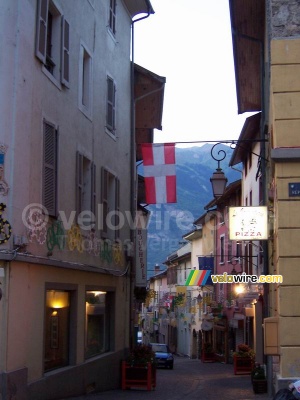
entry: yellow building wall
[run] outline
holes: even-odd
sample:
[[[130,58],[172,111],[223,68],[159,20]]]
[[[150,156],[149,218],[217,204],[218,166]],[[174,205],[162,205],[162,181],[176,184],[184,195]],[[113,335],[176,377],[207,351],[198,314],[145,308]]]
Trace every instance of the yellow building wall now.
[[[216,230],[215,223],[215,218],[211,218],[204,224],[203,225],[203,246],[202,251],[203,251],[202,255],[204,255],[209,256],[212,251],[213,253],[214,248],[215,236],[215,228]]]
[[[274,221],[273,262],[276,273],[283,275],[283,283],[277,287],[271,300],[271,308],[275,314],[279,314],[280,378],[300,377],[300,338],[299,334],[300,328],[300,255],[300,197],[289,197],[289,183],[300,182],[300,160],[291,162],[283,160],[274,164],[274,182],[275,186],[274,213]],[[287,39],[283,40],[272,40],[271,45],[271,86],[270,91],[272,148],[300,147],[300,39]]]

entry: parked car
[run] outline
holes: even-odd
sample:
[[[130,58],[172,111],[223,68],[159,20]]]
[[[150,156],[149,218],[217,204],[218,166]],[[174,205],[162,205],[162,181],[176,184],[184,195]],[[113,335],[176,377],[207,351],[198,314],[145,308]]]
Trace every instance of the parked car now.
[[[155,357],[157,365],[157,367],[163,367],[173,369],[174,363],[174,358],[169,348],[166,344],[152,343],[149,344],[149,345],[154,353],[155,353]]]
[[[138,344],[142,344],[142,333],[143,332],[139,331],[137,333],[137,342]]]

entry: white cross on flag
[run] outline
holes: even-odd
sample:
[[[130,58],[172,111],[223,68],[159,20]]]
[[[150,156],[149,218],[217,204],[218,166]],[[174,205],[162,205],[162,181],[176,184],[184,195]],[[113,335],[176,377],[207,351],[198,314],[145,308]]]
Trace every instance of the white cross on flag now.
[[[144,174],[146,193],[146,200],[147,204],[172,203],[176,203],[176,181],[175,158],[175,143],[161,144],[148,144],[142,144],[142,150],[144,169]]]

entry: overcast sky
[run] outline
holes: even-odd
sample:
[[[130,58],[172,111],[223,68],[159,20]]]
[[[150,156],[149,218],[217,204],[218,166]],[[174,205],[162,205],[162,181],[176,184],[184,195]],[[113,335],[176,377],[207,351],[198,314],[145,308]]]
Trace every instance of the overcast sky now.
[[[156,131],[155,142],[228,140],[238,138],[247,114],[237,115],[236,93],[229,10],[229,0],[151,0],[155,13],[145,20],[135,23],[134,32],[135,41],[134,62],[155,73],[166,78],[162,126],[162,131]]]

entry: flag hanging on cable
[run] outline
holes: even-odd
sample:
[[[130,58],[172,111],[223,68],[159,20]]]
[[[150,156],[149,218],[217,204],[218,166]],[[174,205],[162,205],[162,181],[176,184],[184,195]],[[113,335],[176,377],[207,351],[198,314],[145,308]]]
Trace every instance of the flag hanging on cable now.
[[[176,203],[176,181],[175,158],[175,143],[161,144],[151,144],[147,143],[142,145],[142,150],[144,169],[144,173],[146,196],[146,201],[148,204],[171,203]]]

